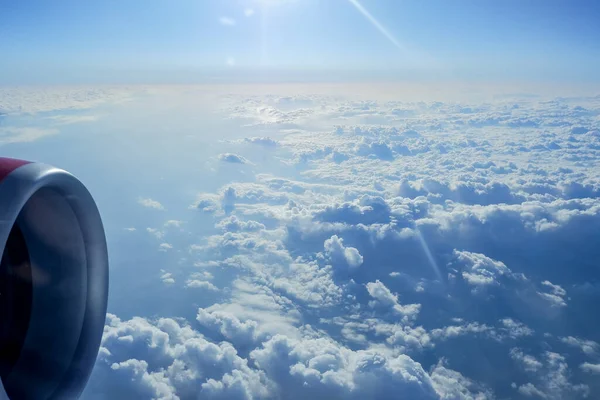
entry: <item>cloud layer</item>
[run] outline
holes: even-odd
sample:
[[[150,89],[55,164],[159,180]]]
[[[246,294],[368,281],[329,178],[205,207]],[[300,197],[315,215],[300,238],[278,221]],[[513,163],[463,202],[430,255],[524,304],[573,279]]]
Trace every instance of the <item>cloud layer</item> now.
[[[110,314],[90,394],[168,399],[214,398],[421,398],[462,399],[505,398],[593,398],[599,395],[600,326],[592,314],[600,297],[599,277],[600,187],[600,98],[502,98],[492,103],[461,104],[437,102],[364,101],[313,95],[227,96],[224,112],[243,123],[248,136],[227,141],[209,162],[218,170],[218,163],[252,164],[253,172],[230,170],[219,187],[203,188],[189,202],[189,219],[149,228],[160,251],[179,256],[179,264],[166,267],[157,282],[174,290],[197,292],[202,305],[189,304],[179,315],[125,318]],[[139,202],[149,208],[165,208],[152,199]]]

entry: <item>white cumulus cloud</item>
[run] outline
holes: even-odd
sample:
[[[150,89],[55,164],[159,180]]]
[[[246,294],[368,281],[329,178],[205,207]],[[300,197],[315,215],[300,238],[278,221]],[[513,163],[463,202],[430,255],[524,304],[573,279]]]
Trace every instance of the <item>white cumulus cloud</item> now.
[[[163,210],[165,209],[163,205],[158,201],[154,200],[150,198],[141,198],[137,200],[139,204],[145,207],[159,210]]]
[[[359,267],[363,262],[363,257],[356,248],[344,246],[343,239],[338,237],[337,235],[332,235],[329,239],[325,240],[324,245],[325,253],[331,257],[334,262],[338,262],[343,261],[348,267],[353,268]]]

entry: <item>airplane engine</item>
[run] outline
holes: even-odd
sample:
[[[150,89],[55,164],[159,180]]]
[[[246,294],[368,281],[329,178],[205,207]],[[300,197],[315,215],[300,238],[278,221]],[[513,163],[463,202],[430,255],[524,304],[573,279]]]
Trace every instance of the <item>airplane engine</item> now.
[[[82,392],[92,371],[99,349],[106,315],[108,291],[108,259],[105,235],[99,212],[91,195],[81,182],[68,172],[47,165],[0,157],[0,377],[4,391],[0,388],[0,399],[77,399]]]

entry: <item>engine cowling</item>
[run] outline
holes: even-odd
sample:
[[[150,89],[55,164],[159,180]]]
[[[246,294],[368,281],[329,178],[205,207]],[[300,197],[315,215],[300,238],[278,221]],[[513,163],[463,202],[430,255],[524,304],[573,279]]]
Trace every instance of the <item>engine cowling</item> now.
[[[0,377],[4,391],[0,396],[11,399],[69,399],[78,398],[85,386],[93,368],[99,349],[106,315],[108,292],[108,260],[106,240],[99,212],[93,198],[82,183],[66,171],[43,164],[0,157],[0,324]]]

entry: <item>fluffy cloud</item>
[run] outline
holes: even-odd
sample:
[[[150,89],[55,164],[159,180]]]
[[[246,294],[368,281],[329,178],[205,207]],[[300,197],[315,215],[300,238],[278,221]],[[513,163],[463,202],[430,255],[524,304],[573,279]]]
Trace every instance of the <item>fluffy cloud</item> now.
[[[598,353],[600,346],[597,342],[591,340],[587,340],[570,336],[566,337],[559,338],[564,343],[573,346],[580,349],[584,353],[588,355],[594,355]]]
[[[185,218],[186,223],[169,222],[147,231],[174,248],[159,255],[172,264],[159,280],[195,298],[173,313],[181,319],[109,318],[97,374],[113,378],[120,393],[149,398],[233,397],[238,398],[381,398],[398,397],[460,399],[509,398],[581,398],[598,396],[598,324],[590,315],[599,300],[597,265],[600,255],[597,236],[600,229],[600,192],[598,118],[600,99],[501,99],[487,104],[361,100],[315,95],[224,95],[228,122],[240,117],[242,133],[222,142],[208,158],[237,163],[252,159],[257,171],[220,177],[206,185],[194,181],[199,193],[185,217],[176,213],[168,218]]]
[[[173,284],[175,283],[175,279],[173,277],[172,273],[168,272],[164,272],[161,276],[161,280],[166,284]]]
[[[439,399],[455,399],[468,400],[489,399],[493,398],[493,394],[488,389],[477,383],[465,377],[458,372],[447,368],[442,359],[435,367],[431,374],[432,383],[439,395]]]
[[[217,344],[208,341],[188,326],[183,325],[172,319],[160,319],[156,321],[150,321],[137,317],[128,321],[122,321],[109,313],[102,342],[102,356],[93,375],[112,376],[110,385],[93,386],[98,380],[92,379],[91,398],[119,397],[126,396],[138,398],[177,399],[191,398],[198,395],[208,397],[249,399],[267,397],[271,384],[263,372],[252,369],[246,360],[240,357],[232,345],[225,342]]]
[[[600,374],[600,364],[595,364],[587,363],[588,362],[581,364],[580,368],[586,372],[594,374]]]
[[[248,160],[241,156],[236,154],[230,153],[223,153],[218,156],[218,159],[223,162],[238,164],[247,164]]]
[[[173,227],[180,228],[184,223],[184,221],[176,220],[169,220],[165,222],[164,226],[167,227]]]
[[[514,385],[521,394],[528,396],[537,396],[550,399],[573,398],[585,398],[589,396],[589,386],[584,384],[574,384],[569,381],[570,372],[564,356],[551,352],[545,352],[543,362],[538,361],[532,357],[528,356],[516,351],[515,359],[521,366],[524,370],[537,373],[535,375],[537,382],[528,382],[518,386]]]
[[[363,257],[355,247],[344,247],[343,240],[336,235],[332,235],[329,239],[325,240],[324,245],[325,252],[332,260],[337,265],[344,264],[351,268],[358,268],[363,262]]]
[[[493,260],[482,254],[454,250],[454,255],[457,261],[465,265],[465,266],[461,274],[463,279],[470,285],[477,287],[494,284],[498,284],[496,277],[511,273],[511,271],[501,262]]]
[[[543,281],[542,284],[549,293],[539,292],[538,293],[541,297],[547,300],[554,306],[565,306],[566,304],[564,298],[566,295],[566,291],[558,285],[555,285],[548,281]]]
[[[525,370],[534,372],[539,370],[543,366],[542,363],[535,359],[533,356],[524,354],[520,349],[512,348],[510,353],[511,357],[520,364]]]
[[[171,319],[164,318],[152,321],[136,317],[126,322],[109,314],[102,342],[101,354],[91,382],[89,399],[115,395],[123,395],[162,399],[185,399],[200,395],[209,398],[305,398],[309,396],[322,399],[334,397],[355,398],[387,398],[398,395],[414,398],[481,398],[483,387],[440,363],[428,374],[420,364],[403,354],[396,355],[385,349],[352,350],[314,332],[300,339],[279,335],[268,338],[245,358],[241,357],[229,342],[213,343],[187,325]],[[197,319],[204,327],[216,330],[238,346],[256,342],[258,333],[258,324],[253,321],[242,322],[230,313],[199,310]],[[112,377],[111,385],[97,385],[100,378]]]
[[[169,243],[168,243],[164,242],[166,243],[161,243],[159,246],[159,250],[162,251],[167,251],[173,249],[173,246]]]
[[[215,226],[227,232],[252,231],[257,231],[265,229],[265,225],[256,221],[243,221],[234,215],[232,215],[223,219],[218,223]]]
[[[199,210],[210,214],[216,212],[220,209],[219,204],[219,196],[215,194],[201,194],[197,196],[197,201],[189,207],[191,208],[195,208]]]
[[[268,147],[274,147],[278,145],[277,141],[269,137],[252,137],[250,138],[245,138],[243,141],[246,143],[254,144],[263,146]]]
[[[239,320],[236,316],[230,313],[221,311],[207,311],[203,309],[199,309],[196,319],[200,324],[218,331],[228,340],[233,343],[239,345],[243,345],[257,341],[258,329],[258,325],[256,321],[250,320],[243,322]]]
[[[186,287],[191,288],[208,290],[209,291],[218,291],[219,289],[213,284],[211,282],[194,279],[188,279],[186,283]]]
[[[162,239],[164,237],[165,233],[165,232],[155,228],[151,228],[150,227],[146,228],[146,230],[148,233],[154,236],[158,239]]]
[[[330,398],[334,397],[351,398],[388,398],[394,396],[417,398],[436,398],[437,394],[430,376],[422,369],[421,365],[404,355],[390,356],[377,350],[353,351],[343,347],[333,341],[326,339],[315,339],[299,341],[278,335],[263,344],[262,348],[253,351],[250,356],[258,366],[274,379],[279,388],[279,395],[290,399],[311,397],[316,398]]]
[[[159,202],[150,198],[141,198],[137,200],[139,204],[145,207],[159,210],[163,210],[165,209],[163,205]]]
[[[394,294],[381,282],[377,280],[378,281],[366,283],[366,287],[369,295],[374,298],[377,302],[372,302],[369,304],[373,305],[377,303],[385,307],[389,307],[399,314],[400,314],[409,318],[414,318],[420,309],[420,304],[400,305],[398,301],[398,296]]]

